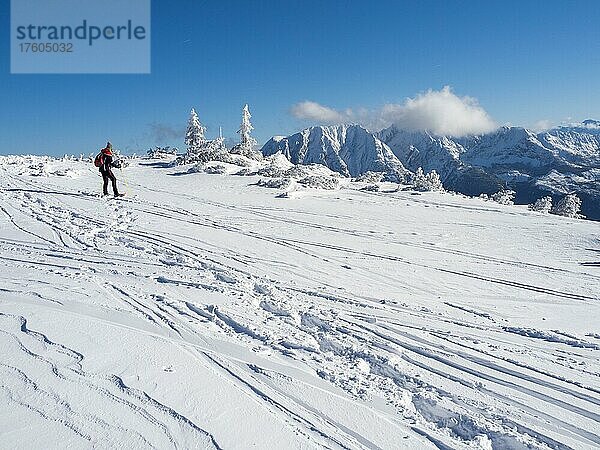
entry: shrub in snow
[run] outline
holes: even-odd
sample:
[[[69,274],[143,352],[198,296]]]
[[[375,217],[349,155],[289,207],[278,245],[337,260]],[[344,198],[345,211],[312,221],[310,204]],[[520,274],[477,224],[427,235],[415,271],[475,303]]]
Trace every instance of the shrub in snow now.
[[[257,161],[259,161],[263,159],[263,155],[260,151],[254,150],[251,150],[240,153],[245,157],[252,160]],[[234,145],[234,147],[231,151],[234,155],[237,151]]]
[[[205,164],[203,163],[198,163],[194,165],[187,170],[187,173],[195,173],[204,172],[205,166]]]
[[[120,157],[113,162],[113,167],[121,169],[129,166],[129,160],[128,162],[126,158]]]
[[[287,177],[283,177],[281,178],[272,178],[264,180],[260,179],[257,183],[258,186],[270,188],[278,188],[285,189],[289,187],[292,183],[291,179]]]
[[[237,172],[234,173],[234,175],[243,176],[250,176],[255,175],[257,174],[257,170],[251,168],[245,167],[243,168]]]
[[[213,155],[212,161],[217,161],[235,165],[242,167],[249,167],[253,164],[252,160],[245,156],[233,154],[226,152],[218,152]]]
[[[50,174],[56,176],[74,178],[78,177],[78,172],[75,170],[68,168],[59,168],[55,170]]]
[[[413,177],[412,184],[413,189],[419,191],[425,192],[426,191],[443,191],[444,189],[441,181],[439,176],[435,170],[432,171],[425,175],[422,168],[420,166],[415,173]]]
[[[482,199],[482,200],[486,201],[490,200],[490,198],[487,193],[483,193],[481,194],[480,194],[478,198]]]
[[[30,165],[29,168],[30,169],[29,174],[32,176],[49,176],[50,174],[49,170],[46,163],[42,162],[39,162],[41,163]]]
[[[383,173],[383,179],[380,181],[402,184],[406,184],[409,179],[410,172],[406,171],[398,171],[394,170]],[[435,190],[444,191],[440,181],[440,188]]]
[[[284,176],[285,172],[286,171],[281,168],[273,165],[270,165],[263,167],[257,171],[257,174],[262,176],[271,177],[280,177]]]
[[[262,176],[271,177],[279,177],[284,176],[285,172],[289,169],[293,167],[293,164],[282,154],[279,152],[263,160],[268,164],[258,170],[257,174]]]
[[[330,190],[334,190],[339,188],[340,180],[336,177],[317,175],[311,175],[299,180],[298,183],[306,187]]]
[[[164,147],[156,146],[156,147],[147,151],[147,157],[151,159],[161,159],[176,155],[178,151],[178,148],[168,146]]]
[[[369,184],[359,189],[362,191],[378,192],[380,189],[379,185],[375,184]]]
[[[201,147],[194,149],[191,153],[188,148],[188,153],[177,158],[174,163],[176,165],[195,163],[203,163],[211,161],[217,161],[227,157],[227,150],[224,145],[224,141],[221,137],[217,139],[205,141]]]
[[[582,203],[578,196],[575,194],[569,194],[559,201],[559,202],[551,211],[551,213],[562,216],[572,218],[584,218],[584,216],[580,214],[581,203]]]
[[[197,173],[202,172],[210,174],[223,174],[227,172],[227,167],[221,164],[212,164],[208,165],[204,163],[198,163],[190,168],[187,173]]]
[[[383,181],[386,176],[386,174],[382,172],[376,172],[368,171],[364,173],[355,178],[353,181],[359,182],[372,183],[377,183]]]
[[[528,208],[533,211],[545,213],[549,213],[552,208],[552,197],[548,196],[546,196],[536,200],[535,203],[529,205]]]
[[[227,172],[227,167],[223,165],[219,164],[214,164],[216,165],[209,165],[204,168],[204,172],[211,174],[223,174]]]
[[[311,166],[304,165],[295,165],[284,172],[285,176],[293,178],[298,178],[296,179],[304,178],[313,174]]]
[[[287,169],[293,166],[293,165],[284,154],[280,151],[270,156],[266,157],[265,158],[266,161],[271,164],[275,164],[283,167]]]
[[[495,192],[497,193],[491,195],[490,199],[500,204],[505,205],[512,205],[514,204],[514,200],[515,192],[511,190],[502,190],[498,192]]]
[[[315,175],[331,177],[338,178],[342,176],[338,173],[334,172],[327,167],[323,165],[319,164],[313,164],[305,165],[299,164],[291,167],[284,172],[284,176],[299,179],[304,178]]]

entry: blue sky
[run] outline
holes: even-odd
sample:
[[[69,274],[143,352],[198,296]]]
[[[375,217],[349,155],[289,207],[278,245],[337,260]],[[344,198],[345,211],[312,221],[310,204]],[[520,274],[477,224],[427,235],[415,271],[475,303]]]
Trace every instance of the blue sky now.
[[[289,134],[316,120],[294,118],[291,107],[308,100],[341,112],[349,108],[372,118],[386,104],[403,105],[405,101],[431,89],[438,92],[448,85],[458,97],[472,96],[495,123],[531,126],[545,119],[550,124],[600,117],[600,4],[596,1],[377,1],[234,1],[152,0],[152,73],[148,75],[10,75],[8,2],[3,2],[0,20],[6,40],[0,48],[0,153],[95,153],[109,138],[118,149],[140,152],[157,143],[183,146],[182,136],[191,106],[196,108],[211,137],[216,135],[221,125],[226,136],[235,137],[243,104],[250,103],[256,137],[261,144],[273,134]]]

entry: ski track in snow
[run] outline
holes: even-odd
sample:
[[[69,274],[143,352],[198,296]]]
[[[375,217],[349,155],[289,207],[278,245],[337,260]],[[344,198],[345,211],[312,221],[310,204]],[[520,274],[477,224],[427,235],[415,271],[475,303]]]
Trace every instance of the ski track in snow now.
[[[84,355],[51,341],[43,334],[29,330],[24,317],[0,313],[0,344],[4,352],[10,352],[11,360],[0,363],[2,378],[0,389],[4,401],[9,408],[15,408],[17,416],[22,408],[32,412],[49,422],[48,426],[57,425],[71,431],[79,440],[88,441],[90,445],[143,447],[150,448],[184,448],[192,444],[205,448],[219,448],[212,436],[178,413],[145,394],[129,387],[116,375],[104,376],[88,373],[81,369]]]
[[[314,191],[303,199],[274,201],[272,191],[249,186],[251,179],[203,174],[169,177],[169,171],[134,162],[128,173],[130,196],[110,203],[90,193],[95,173],[68,182],[58,177],[32,177],[25,170],[28,159],[0,163],[0,345],[7,358],[0,362],[0,403],[14,418],[0,414],[0,438],[18,444],[17,430],[30,420],[44,424],[50,439],[75,447],[246,448],[252,444],[331,448],[600,448],[600,353],[598,320],[581,330],[559,317],[571,310],[597,316],[600,305],[600,275],[593,264],[570,260],[552,248],[563,244],[553,231],[573,241],[561,247],[590,260],[598,224],[536,215],[516,208],[477,206],[482,202],[437,193],[433,199],[401,193],[368,193],[348,188],[333,193]],[[73,320],[91,332],[109,329],[135,343],[125,350],[133,362],[122,365],[119,350],[68,331]],[[492,244],[470,231],[481,247],[459,237],[480,223],[497,242]],[[265,430],[231,436],[232,427],[244,429],[244,419],[264,423]],[[138,353],[155,342],[167,346],[176,354]],[[135,368],[147,359],[165,362],[157,373]],[[215,380],[191,379],[182,369],[206,371]],[[544,233],[549,242],[527,249],[536,233]],[[217,397],[237,398],[241,405],[220,406]],[[427,222],[433,213],[448,223],[443,228]],[[497,221],[511,227],[518,251]],[[209,381],[218,391],[197,393]],[[159,382],[165,376],[178,377],[173,385]],[[86,170],[87,162],[62,161]],[[400,222],[386,218],[392,210]],[[573,315],[573,320],[584,320],[587,314]],[[99,342],[111,340],[99,334]],[[177,356],[179,364],[167,363]]]

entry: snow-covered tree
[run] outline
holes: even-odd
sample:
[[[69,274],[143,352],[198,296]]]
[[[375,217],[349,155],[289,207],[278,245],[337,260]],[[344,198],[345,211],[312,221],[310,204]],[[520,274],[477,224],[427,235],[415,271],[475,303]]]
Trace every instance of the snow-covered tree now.
[[[437,191],[441,191],[444,190],[439,174],[434,170],[433,170],[428,173],[426,177],[431,190]]]
[[[199,148],[204,144],[205,140],[204,132],[206,131],[206,128],[200,123],[199,118],[194,108],[192,108],[191,111],[185,138],[185,144],[188,148],[188,154],[196,153]]]
[[[500,204],[507,205],[513,205],[514,203],[515,191],[504,189],[491,195],[490,199]]]
[[[238,154],[254,159],[260,159],[261,154],[253,149],[257,142],[251,135],[251,132],[254,128],[251,123],[251,116],[248,105],[246,103],[242,110],[242,119],[239,131],[240,137],[240,143],[234,146],[230,152]]]
[[[248,105],[245,104],[242,111],[242,121],[238,132],[240,135],[240,145],[246,148],[252,149],[257,142],[250,134],[254,128],[250,121],[251,116]]]
[[[552,197],[548,196],[546,196],[536,200],[535,203],[529,205],[528,208],[533,211],[545,213],[549,213],[552,208]]]
[[[559,202],[551,211],[552,214],[554,214],[571,218],[581,218],[585,217],[579,214],[582,202],[576,194],[569,194],[559,201]]]
[[[421,191],[443,191],[444,189],[440,178],[438,173],[434,170],[433,170],[427,174],[424,174],[423,170],[420,166],[416,171],[414,176],[412,185],[414,190]]]
[[[206,139],[204,134],[206,129],[200,122],[196,111],[192,107],[185,138],[185,143],[187,147],[187,153],[177,158],[172,164],[177,165],[196,163],[204,163],[210,161],[218,160],[222,156],[227,153],[227,149],[221,136],[213,140]]]

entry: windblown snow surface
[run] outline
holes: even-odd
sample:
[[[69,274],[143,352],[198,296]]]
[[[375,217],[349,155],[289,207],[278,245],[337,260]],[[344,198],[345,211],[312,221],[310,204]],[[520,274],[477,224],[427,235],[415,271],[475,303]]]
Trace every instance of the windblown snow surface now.
[[[378,190],[360,190],[360,183],[342,182],[339,190],[300,188],[280,199],[277,190],[256,186],[259,177],[185,172],[161,162],[138,159],[117,176],[129,195],[122,200],[99,199],[100,177],[91,163],[33,157],[1,157],[0,172],[0,448],[206,448],[239,449],[328,448],[333,449],[512,448],[591,449],[600,447],[600,230],[598,222],[567,219],[450,194],[397,191],[384,182]]]

